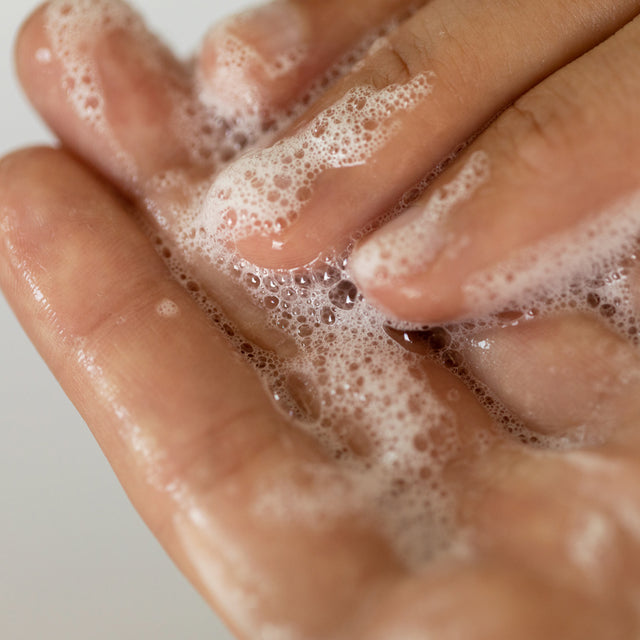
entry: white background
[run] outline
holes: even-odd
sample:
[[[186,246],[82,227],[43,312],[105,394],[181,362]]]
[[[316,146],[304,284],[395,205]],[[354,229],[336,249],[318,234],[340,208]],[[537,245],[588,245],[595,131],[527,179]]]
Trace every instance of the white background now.
[[[5,640],[169,640],[229,640],[230,635],[174,567],[134,511],[86,427],[24,335],[4,300],[0,295],[0,636]],[[22,97],[13,72],[12,49],[16,31],[25,16],[39,3],[34,0],[5,0],[0,3],[0,154],[24,145],[52,141],[48,133]],[[208,25],[222,15],[249,5],[252,0],[136,0],[136,4],[155,30],[167,38],[183,56],[193,51]]]

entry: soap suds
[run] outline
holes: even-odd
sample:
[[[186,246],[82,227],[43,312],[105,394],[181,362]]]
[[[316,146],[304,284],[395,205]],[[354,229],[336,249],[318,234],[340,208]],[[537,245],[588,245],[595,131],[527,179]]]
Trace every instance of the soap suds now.
[[[374,280],[382,284],[397,278],[425,268],[442,248],[456,242],[456,238],[444,232],[443,220],[456,207],[470,198],[477,189],[489,179],[490,170],[489,159],[484,151],[476,151],[470,155],[464,166],[452,182],[434,191],[425,205],[415,205],[403,213],[401,218],[376,234],[373,238],[366,241],[351,255],[350,266],[357,279],[369,282]]]
[[[110,129],[105,116],[104,95],[97,66],[93,56],[87,54],[96,33],[106,30],[125,29],[133,30],[138,36],[148,41],[149,37],[140,18],[119,0],[77,0],[73,3],[66,0],[54,0],[46,7],[45,18],[45,29],[50,42],[51,53],[63,64],[64,72],[61,81],[68,100],[79,118],[108,138]],[[114,144],[113,150],[127,166],[133,169],[131,160],[127,158],[121,148]]]
[[[625,261],[634,260],[640,235],[640,192],[636,192],[616,202],[605,211],[588,219],[569,231],[561,232],[547,238],[528,248],[519,250],[515,256],[507,259],[497,266],[474,275],[464,286],[467,305],[482,314],[491,309],[513,307],[539,306],[549,308],[555,305],[562,305],[567,296],[575,292],[583,298],[581,306],[585,306],[586,300],[590,293],[592,302],[601,297],[593,289],[606,289],[597,285],[605,278],[611,279],[609,290],[615,289],[617,280],[622,288],[626,277]],[[624,313],[636,315],[631,308],[627,308]]]
[[[156,308],[157,313],[162,317],[169,318],[173,318],[179,314],[180,310],[177,304],[173,301],[166,298],[159,302]]]
[[[215,62],[206,78],[201,78],[200,100],[228,122],[244,121],[246,129],[257,129],[264,118],[271,114],[272,109],[269,97],[263,95],[264,88],[256,84],[256,75],[262,74],[267,80],[275,80],[293,72],[308,56],[308,27],[303,13],[294,2],[279,1],[230,17],[217,24],[206,37],[215,52]],[[270,27],[276,31],[280,47],[270,55],[261,52],[238,35],[256,24],[262,31]]]
[[[343,98],[317,116],[299,132],[280,140],[271,146],[242,156],[217,176],[210,190],[203,210],[196,220],[197,229],[205,229],[202,249],[214,253],[221,241],[243,238],[250,235],[281,233],[297,220],[303,207],[312,198],[315,183],[320,175],[330,169],[362,165],[389,140],[396,128],[393,119],[394,115],[413,109],[432,92],[434,75],[428,72],[418,75],[406,84],[394,85],[379,90],[366,86],[351,88]]]

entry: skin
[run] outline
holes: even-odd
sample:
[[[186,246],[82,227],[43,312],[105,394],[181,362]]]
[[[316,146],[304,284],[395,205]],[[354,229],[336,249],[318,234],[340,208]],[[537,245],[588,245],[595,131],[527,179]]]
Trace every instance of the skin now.
[[[639,371],[638,351],[592,316],[575,313],[473,336],[465,355],[476,376],[533,429],[545,433],[566,433],[585,423],[600,443],[577,452],[548,452],[518,444],[498,430],[474,398],[450,372],[429,361],[424,366],[438,396],[461,395],[454,408],[460,425],[471,424],[490,443],[480,456],[475,445],[462,446],[446,467],[472,553],[408,570],[376,527],[372,504],[323,512],[324,477],[346,482],[344,470],[275,410],[254,373],[235,353],[185,290],[172,279],[131,212],[148,218],[181,202],[186,193],[157,191],[151,178],[167,168],[180,171],[189,185],[209,179],[216,169],[207,159],[195,161],[170,123],[173,108],[193,93],[191,72],[155,40],[122,30],[95,38],[89,54],[99,62],[111,140],[77,117],[61,88],[61,63],[37,64],[35,52],[48,43],[40,10],[25,25],[17,46],[18,69],[26,92],[67,149],[26,149],[0,162],[0,284],[23,326],[93,431],[136,508],[179,567],[241,638],[257,638],[276,627],[302,638],[633,638],[640,630],[635,594],[640,586],[638,512],[640,508]],[[407,276],[425,295],[404,299],[401,285],[381,290],[360,277],[364,290],[395,315],[423,321],[453,319],[465,310],[458,290],[468,273],[531,240],[528,211],[511,221],[515,196],[538,211],[557,203],[539,234],[576,224],[586,197],[605,203],[638,186],[636,146],[637,2],[522,3],[433,2],[402,23],[392,37],[392,47],[368,55],[363,66],[332,87],[292,131],[359,82],[385,86],[425,69],[434,70],[444,89],[402,118],[396,135],[370,165],[323,174],[311,201],[275,255],[264,238],[249,238],[241,249],[260,263],[281,266],[299,265],[375,218],[409,186],[525,91],[473,144],[490,154],[495,178],[476,198],[458,209],[448,224],[469,233],[474,251],[447,268],[447,294],[427,295],[438,284],[428,270]],[[261,517],[253,508],[277,482],[322,511],[322,527],[296,514],[288,521]],[[320,62],[298,68],[289,87],[282,77],[275,85],[247,69],[268,106],[294,98],[291,87],[319,72]],[[215,46],[209,38],[201,59],[201,77],[215,85]],[[322,207],[336,216],[324,234],[310,233]],[[341,43],[362,37],[362,23],[347,21]],[[322,50],[323,36],[308,45],[326,65],[338,54]],[[176,303],[177,314],[160,316],[156,308],[165,298]],[[371,20],[381,20],[398,7],[379,2]],[[299,3],[300,11],[322,15],[327,3]],[[224,285],[212,276],[207,285],[225,301]],[[345,194],[362,207],[335,211]],[[242,37],[263,41],[248,22]],[[382,174],[389,190],[370,190]],[[466,50],[483,52],[468,68]],[[586,127],[599,122],[596,135],[585,135]],[[576,173],[575,157],[590,158]],[[349,16],[366,5],[352,1]],[[460,427],[462,444],[474,439]],[[114,153],[113,138],[128,160]],[[638,281],[633,263],[628,278]]]

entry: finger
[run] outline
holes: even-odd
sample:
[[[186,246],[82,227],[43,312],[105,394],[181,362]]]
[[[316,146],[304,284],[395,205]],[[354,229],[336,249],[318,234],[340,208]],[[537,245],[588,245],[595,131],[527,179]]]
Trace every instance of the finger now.
[[[617,431],[640,420],[640,355],[625,337],[615,333],[600,320],[592,316],[574,313],[525,322],[517,326],[481,331],[462,346],[462,353],[472,375],[488,386],[494,396],[531,429],[541,434],[564,438],[579,444],[604,442]]]
[[[155,177],[165,177],[164,184],[170,195],[169,200],[180,200],[181,181],[190,183],[210,174],[213,167],[212,140],[218,133],[206,122],[193,92],[191,73],[145,26],[140,16],[120,0],[70,4],[55,0],[39,8],[23,26],[16,45],[17,69],[24,88],[30,100],[63,143],[94,166],[127,193],[141,198],[152,197],[162,190],[163,181],[149,182]]]
[[[457,318],[470,313],[480,314],[512,305],[520,306],[544,298],[554,298],[577,274],[610,268],[615,259],[632,252],[631,240],[638,232],[638,157],[640,122],[636,106],[640,93],[638,74],[640,20],[636,18],[610,39],[547,79],[504,113],[460,159],[458,163],[429,190],[421,202],[387,228],[376,233],[356,251],[351,266],[360,285],[374,300],[400,318],[423,322]]]
[[[303,637],[328,637],[359,605],[361,595],[402,573],[395,555],[371,525],[364,505],[326,505],[320,498],[331,484],[343,497],[349,485],[312,441],[282,421],[267,399],[261,383],[178,284],[170,276],[121,200],[104,184],[64,152],[39,149],[14,154],[0,164],[1,224],[0,281],[11,305],[55,375],[87,421],[136,507],[183,571],[242,636],[254,638],[262,633],[262,624],[289,624]],[[288,518],[269,517],[259,506],[277,480],[286,492],[282,507]],[[311,518],[296,517],[297,501],[312,513]]]
[[[547,75],[606,38],[638,12],[637,2],[582,1],[578,12],[574,4],[517,2],[481,3],[470,0],[455,3],[434,0],[374,46],[361,64],[314,105],[307,115],[271,147],[247,154],[217,177],[200,224],[211,233],[231,236],[245,256],[262,265],[282,268],[309,263],[322,251],[344,248],[346,240],[391,208],[400,197],[493,118],[495,114]],[[228,234],[224,225],[234,227]]]
[[[140,17],[118,0],[114,2],[75,3],[51,2],[36,11],[23,28],[17,43],[17,59],[19,74],[29,97],[62,141],[141,205],[153,226],[162,228],[169,251],[180,232],[180,216],[187,217],[197,195],[198,183],[210,175],[215,165],[213,154],[218,133],[194,95],[191,74],[158,39],[148,32]],[[214,296],[224,310],[255,343],[277,353],[289,354],[295,349],[282,333],[266,326],[264,315],[251,299],[207,261],[204,265],[195,256],[188,267],[200,286]]]
[[[265,5],[234,16],[215,26],[206,36],[199,57],[199,73],[203,99],[228,117],[245,119],[258,116],[264,120],[286,111],[299,101],[334,67],[337,74],[341,63],[353,63],[348,54],[356,55],[359,47],[393,19],[400,20],[403,13],[424,3],[411,0],[384,0],[339,2],[335,0],[276,0]]]

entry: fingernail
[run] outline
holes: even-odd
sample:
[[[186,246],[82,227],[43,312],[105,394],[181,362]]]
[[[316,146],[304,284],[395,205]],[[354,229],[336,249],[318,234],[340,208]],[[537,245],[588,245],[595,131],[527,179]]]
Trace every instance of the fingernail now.
[[[297,6],[286,0],[278,0],[264,6],[233,16],[213,28],[206,38],[203,48],[204,84],[203,89],[204,99],[217,105],[223,99],[228,109],[232,107],[242,112],[252,112],[269,100],[268,90],[270,83],[287,74],[299,65],[306,55],[310,29],[304,14]]]
[[[426,214],[427,208],[414,206],[404,212],[401,217],[392,221],[355,248],[349,262],[351,272],[358,283],[366,285],[384,285],[410,273],[431,261],[443,246],[445,238],[443,234],[438,232],[436,220],[427,218]]]
[[[439,253],[454,245],[459,252],[463,238],[455,238],[447,228],[446,219],[455,208],[468,199],[489,177],[489,162],[486,153],[478,151],[472,154],[465,165],[451,182],[437,189],[422,202],[414,205],[356,247],[350,259],[350,269],[357,282],[364,288],[388,285],[393,282],[427,269]]]

